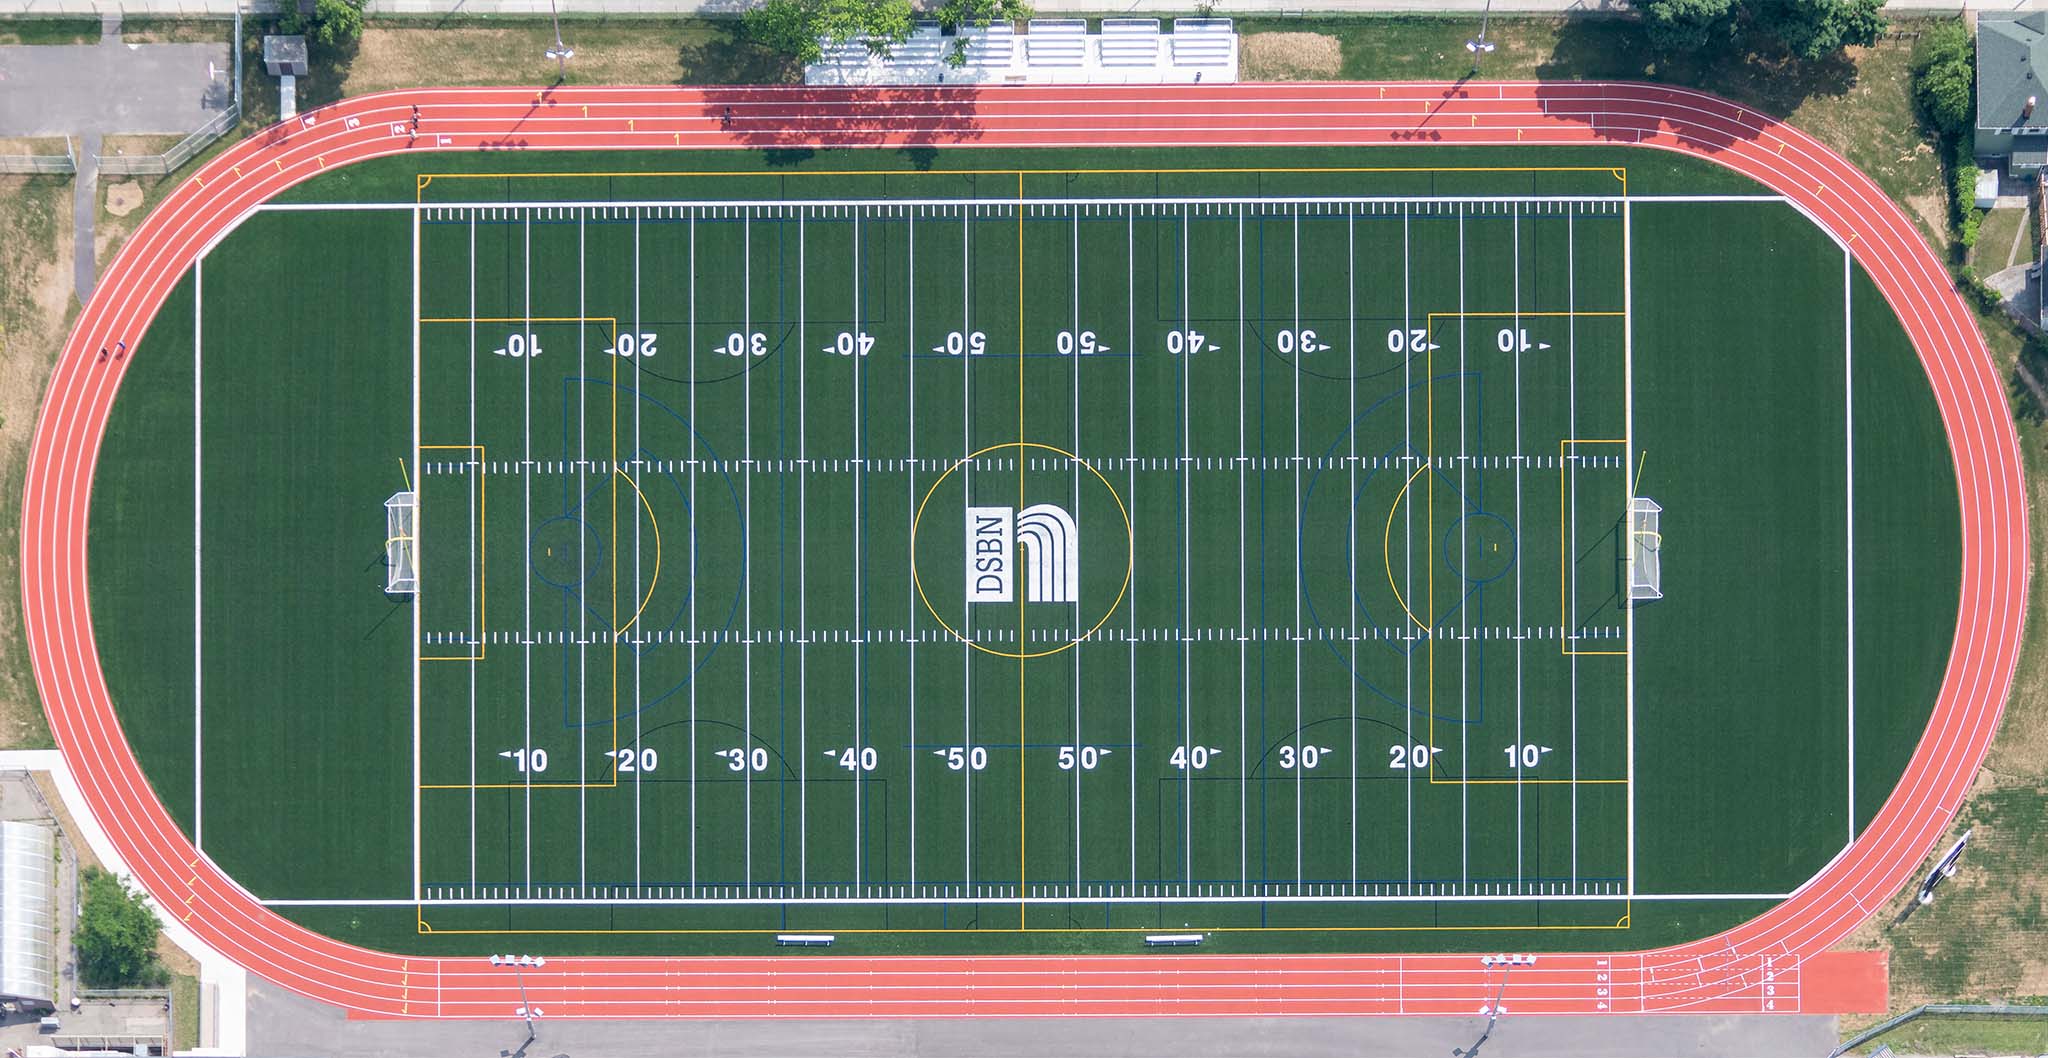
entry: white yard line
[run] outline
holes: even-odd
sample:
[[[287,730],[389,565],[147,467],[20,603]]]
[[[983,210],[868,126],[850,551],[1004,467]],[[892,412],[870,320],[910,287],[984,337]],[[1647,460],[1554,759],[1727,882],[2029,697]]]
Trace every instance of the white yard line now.
[[[915,368],[919,351],[916,338],[916,311],[915,218],[918,210],[906,210],[906,265],[905,284],[907,299],[906,327],[907,335],[906,358],[908,366],[907,405],[908,432],[907,437],[909,466],[907,488],[908,510],[916,511],[918,498],[916,483],[916,419]],[[917,842],[917,751],[916,656],[918,603],[913,592],[908,600],[909,612],[908,681],[910,762],[909,773],[909,840],[907,882],[915,893]]]
[[[1127,425],[1128,485],[1127,514],[1131,521],[1130,547],[1135,549],[1137,536],[1136,448],[1135,433],[1135,366],[1138,358],[1134,355],[1127,360]],[[1136,564],[1133,557],[1131,590],[1126,594],[1130,604],[1127,613],[1129,627],[1128,714],[1128,743],[1135,756],[1137,743],[1136,732],[1137,613],[1138,609],[1135,575]],[[1135,354],[1137,346],[1135,335],[1135,213],[1126,211],[1127,231],[1127,335],[1126,348]],[[1138,763],[1132,758],[1128,772],[1129,800],[1129,862],[1131,884],[1135,887],[1137,880],[1137,810],[1135,792]]]
[[[527,533],[523,566],[523,626],[526,642],[523,648],[523,711],[525,764],[521,769],[524,799],[523,809],[525,838],[523,847],[524,883],[530,895],[533,880],[532,863],[532,779],[533,775],[532,682],[532,644],[533,640],[531,538]],[[532,526],[532,424],[531,419],[532,355],[523,358],[523,396],[522,400],[523,450],[520,478],[523,492],[523,525]],[[522,341],[532,333],[531,269],[531,216],[529,211],[522,216]]]
[[[1579,821],[1578,717],[1576,692],[1577,660],[1573,658],[1568,662],[1570,694],[1570,777],[1573,781],[1569,788],[1571,802],[1570,823],[1570,881],[1572,889],[1577,890],[1579,874]],[[1576,294],[1575,211],[1567,209],[1566,216],[1567,251],[1566,257],[1567,287],[1567,307],[1572,313],[1577,311]],[[1568,388],[1575,385],[1576,315],[1567,317],[1567,334]],[[1560,630],[1560,634],[1568,637],[1570,633],[1568,625]],[[1561,463],[1560,474],[1569,473],[1565,464]],[[1565,575],[1570,575],[1573,569],[1568,563]],[[1568,435],[1573,420],[1568,418]]]
[[[1071,648],[1073,671],[1073,739],[1075,759],[1072,770],[1073,830],[1073,883],[1078,894],[1081,881],[1083,814],[1081,800],[1081,768],[1079,757],[1085,744],[1081,724],[1081,645],[1078,641],[1082,631],[1080,607],[1076,606],[1074,611],[1076,643]],[[1080,286],[1079,209],[1070,209],[1072,241],[1072,326],[1076,334],[1080,332]],[[1078,455],[1082,451],[1080,399],[1080,357],[1072,357],[1072,451]],[[1077,524],[1081,522],[1079,466],[1070,462],[1070,491],[1073,507],[1071,513]],[[1079,597],[1079,584],[1074,586],[1075,596]],[[1127,350],[1135,354],[1135,347],[1126,345]]]
[[[699,886],[699,857],[697,837],[700,821],[698,805],[698,689],[701,675],[698,665],[698,597],[702,593],[693,589],[698,582],[698,470],[700,465],[697,402],[696,366],[699,358],[693,346],[698,339],[696,226],[698,213],[694,207],[689,210],[686,238],[689,264],[687,302],[689,337],[686,349],[689,379],[690,458],[688,464],[690,525],[689,566],[692,589],[689,595],[689,801],[689,838],[690,890],[694,896]]]
[[[973,606],[963,606],[962,672],[963,746],[973,746],[973,646]],[[961,206],[962,231],[961,282],[963,335],[972,335],[972,208]],[[969,768],[961,774],[963,792],[962,891],[971,891],[973,874],[973,771]],[[972,352],[964,351],[962,357],[962,460],[975,451],[972,436]],[[970,460],[962,467],[963,495],[972,498],[973,464]]]
[[[1347,650],[1347,729],[1349,736],[1350,774],[1348,818],[1351,822],[1348,895],[1355,895],[1358,883],[1358,778],[1357,645],[1358,641],[1356,523],[1348,518],[1346,549],[1351,556],[1348,573]],[[1345,275],[1347,280],[1347,413],[1346,424],[1347,452],[1350,462],[1347,472],[1346,506],[1357,493],[1356,439],[1357,335],[1356,206],[1347,208],[1347,258]]]
[[[799,892],[806,892],[808,884],[808,704],[807,655],[811,631],[808,621],[808,585],[807,488],[809,473],[807,449],[807,388],[803,357],[799,354],[797,377],[799,385],[798,434],[798,466],[802,469],[798,477],[798,529],[799,633],[798,637],[799,683]],[[797,350],[807,349],[806,220],[811,210],[805,208],[797,210],[798,276]]]
[[[1853,327],[1852,304],[1853,259],[1845,246],[1843,257],[1845,471],[1846,545],[1845,550],[1847,599],[1846,668],[1847,761],[1848,784],[1847,799],[1848,840],[1853,843],[1856,835],[1855,769],[1855,578],[1855,527],[1853,381]]]
[[[467,652],[473,656],[483,649],[484,638],[478,604],[480,583],[484,575],[479,557],[480,505],[484,483],[483,463],[476,448],[476,353],[477,349],[476,298],[476,217],[472,215],[469,227],[469,255],[467,263],[469,283],[467,443],[471,446],[464,453],[469,462],[471,517],[468,561],[470,582],[469,601],[470,619]],[[469,790],[469,852],[470,882],[473,887],[479,881],[477,865],[478,777],[476,700],[478,679],[476,662],[468,662]],[[416,541],[422,540],[416,511],[414,533]],[[416,633],[415,655],[420,650]],[[420,608],[416,593],[415,610]]]
[[[1239,772],[1239,802],[1240,886],[1249,888],[1248,841],[1248,782],[1251,763],[1248,750],[1248,676],[1249,654],[1246,637],[1238,635],[1239,689],[1237,764]],[[1236,267],[1238,384],[1237,407],[1239,414],[1237,451],[1241,460],[1247,450],[1246,378],[1248,371],[1244,279],[1244,212],[1241,204],[1237,210],[1237,262]],[[1248,624],[1248,506],[1247,475],[1240,469],[1238,474],[1239,530],[1238,624],[1242,627]]]
[[[861,624],[865,611],[862,571],[865,541],[862,496],[864,491],[865,465],[862,450],[862,375],[860,359],[857,355],[853,363],[852,410],[852,435],[855,472],[853,495],[852,545],[853,595],[857,624]],[[853,649],[853,736],[851,742],[856,754],[863,743],[863,671],[865,630],[855,637]],[[862,298],[861,211],[853,214],[852,265],[852,328],[857,340],[862,331]],[[857,888],[863,883],[863,857],[864,787],[861,769],[853,769],[854,787],[854,883]]]
[[[1190,649],[1186,640],[1191,621],[1192,574],[1189,553],[1191,542],[1191,474],[1188,460],[1190,432],[1188,425],[1189,410],[1188,365],[1184,354],[1180,367],[1181,483],[1182,533],[1182,600],[1181,627],[1183,736],[1190,755],[1195,742],[1191,722],[1192,687]],[[1192,885],[1192,774],[1195,769],[1191,757],[1183,771],[1183,888]],[[1181,327],[1184,335],[1190,327],[1190,294],[1188,285],[1190,250],[1190,224],[1188,210],[1184,205],[1181,210],[1181,236],[1182,266],[1181,283],[1182,305]]]
[[[641,639],[644,633],[637,621],[644,587],[642,580],[644,518],[642,494],[639,479],[644,444],[642,444],[641,355],[639,335],[642,333],[642,289],[641,211],[633,210],[633,449],[628,464],[632,469],[629,476],[634,490],[634,593],[630,597],[634,613],[627,622],[633,626],[633,640],[628,642],[632,651],[634,693],[631,701],[634,713],[634,739],[629,748],[631,759],[638,759],[637,751],[643,742],[643,651],[630,643]],[[644,807],[642,790],[645,768],[633,768],[635,889],[645,883],[643,867]],[[613,359],[619,358],[616,321],[613,335]],[[620,759],[615,756],[612,762],[613,781],[617,782]],[[617,730],[614,727],[614,746],[617,746]]]
[[[743,748],[748,766],[743,769],[745,882],[749,893],[753,892],[753,813],[751,753],[755,742],[752,726],[753,671],[752,662],[753,633],[751,569],[753,557],[749,544],[753,529],[751,502],[754,475],[752,463],[751,386],[754,366],[750,358],[742,363],[742,418],[743,440],[742,464],[744,475],[741,552],[744,558],[740,572],[746,638],[742,645],[743,667]],[[751,227],[752,209],[742,211],[742,335],[752,335],[751,288]],[[858,407],[858,377],[856,373],[856,416]],[[856,535],[858,531],[858,510],[856,506]]]
[[[1294,561],[1295,572],[1293,628],[1293,661],[1294,733],[1290,736],[1296,748],[1295,806],[1296,885],[1304,884],[1305,831],[1303,826],[1305,782],[1301,755],[1307,741],[1303,734],[1301,688],[1302,625],[1301,620],[1302,583],[1300,462],[1301,450],[1300,441],[1302,362],[1308,351],[1300,342],[1301,295],[1300,290],[1300,213],[1298,205],[1291,214],[1291,277],[1293,306],[1292,325],[1296,333],[1292,390],[1292,480],[1294,497],[1293,510],[1295,550]]]
[[[1403,329],[1412,335],[1412,265],[1411,260],[1412,208],[1404,205],[1402,210],[1403,274]],[[1414,744],[1415,695],[1414,678],[1414,634],[1412,628],[1404,628],[1410,647],[1404,654],[1405,699],[1403,713],[1411,755]],[[1406,798],[1406,885],[1412,890],[1415,872],[1414,851],[1414,773],[1413,760],[1403,776]],[[1403,360],[1403,455],[1413,459],[1412,368],[1415,351],[1410,348]],[[1413,522],[1413,503],[1404,505],[1403,518],[1404,540],[1403,598],[1414,599]],[[1424,778],[1434,780],[1436,749],[1431,745]],[[1429,473],[1426,453],[1420,472]],[[1433,730],[1433,707],[1432,703],[1429,729]],[[1430,362],[1425,352],[1425,376]],[[1425,644],[1425,649],[1433,649],[1433,644]]]
[[[1470,783],[1470,727],[1468,707],[1469,673],[1465,642],[1461,642],[1459,691],[1460,705],[1460,753],[1461,781],[1459,785],[1460,817],[1461,887],[1470,883],[1469,861],[1471,828],[1469,799]],[[1458,281],[1459,293],[1459,379],[1457,392],[1460,404],[1458,419],[1461,486],[1463,479],[1466,431],[1465,412],[1467,403],[1464,387],[1467,343],[1466,242],[1466,212],[1462,204],[1457,208],[1459,259]],[[1432,590],[1426,614],[1432,624],[1428,634],[1434,639],[1436,617]],[[1434,551],[1435,540],[1425,540],[1426,554]]]
[[[1523,455],[1522,432],[1522,350],[1520,316],[1522,301],[1520,207],[1510,207],[1513,230],[1514,280],[1512,323],[1515,329],[1514,356],[1514,430],[1513,475],[1515,495],[1514,538],[1518,543],[1522,538],[1522,469]],[[1517,836],[1516,847],[1516,881],[1518,889],[1524,882],[1525,808],[1523,769],[1515,768],[1515,783]],[[1516,746],[1524,744],[1524,637],[1515,638],[1515,708]],[[1517,560],[1515,590],[1515,627],[1526,628],[1523,609],[1523,564]]]
[[[579,597],[578,615],[577,681],[578,685],[578,856],[578,896],[588,896],[588,724],[587,719],[588,663],[588,607]],[[588,376],[589,366],[585,360],[585,331],[587,316],[587,222],[588,208],[578,210],[579,275],[578,292],[578,369]],[[579,384],[577,388],[577,427],[578,437],[576,471],[578,497],[587,497],[587,386]],[[588,572],[588,533],[578,533],[578,571]],[[471,664],[473,698],[475,667]],[[472,385],[474,377],[474,351],[472,347]],[[471,792],[473,815],[475,792],[473,786]]]

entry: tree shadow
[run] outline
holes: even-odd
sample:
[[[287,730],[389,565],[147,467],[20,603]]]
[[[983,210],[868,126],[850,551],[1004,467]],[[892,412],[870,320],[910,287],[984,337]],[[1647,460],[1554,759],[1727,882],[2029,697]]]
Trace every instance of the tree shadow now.
[[[1580,18],[1565,21],[1550,58],[1536,68],[1539,79],[1548,82],[1607,80],[1639,81],[1700,89],[1783,120],[1811,98],[1843,96],[1857,84],[1857,65],[1844,51],[1813,61],[1786,51],[1778,42],[1749,33],[1738,33],[1724,45],[1696,53],[1670,54],[1658,52],[1638,26],[1609,20]],[[1710,135],[1704,138],[1710,144],[1717,139]]]
[[[791,57],[760,46],[746,38],[743,25],[737,18],[718,20],[709,36],[702,39],[687,40],[678,48],[679,84],[702,85],[785,85],[802,83],[802,66]]]

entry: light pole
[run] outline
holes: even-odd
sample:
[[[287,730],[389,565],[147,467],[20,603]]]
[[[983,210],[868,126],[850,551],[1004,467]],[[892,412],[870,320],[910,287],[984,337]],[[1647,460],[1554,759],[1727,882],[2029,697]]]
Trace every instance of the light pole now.
[[[1467,51],[1473,55],[1470,76],[1477,76],[1481,55],[1493,52],[1498,45],[1485,39],[1490,18],[1491,0],[1487,0],[1482,19],[1482,24],[1478,37],[1466,42]]]
[[[1486,1010],[1488,1017],[1487,1024],[1480,1037],[1468,1048],[1453,1048],[1452,1055],[1456,1058],[1477,1058],[1481,1048],[1490,1036],[1502,1011],[1501,1000],[1504,996],[1505,986],[1515,962],[1507,960],[1495,1000]]]
[[[525,955],[515,956],[502,956],[492,955],[489,962],[494,966],[508,966],[514,970],[522,1004],[515,1010],[515,1016],[524,1019],[527,1035],[516,1051],[500,1052],[504,1055],[523,1055],[527,1048],[537,1039],[536,1019],[544,1015],[544,1011],[533,1006],[528,999],[523,978],[523,969],[527,966],[540,967],[546,965],[543,957]]]
[[[555,0],[550,0],[551,13],[555,36],[555,44],[545,52],[545,57],[554,59],[558,65],[557,85],[565,81],[565,61],[574,55],[573,49],[564,43],[561,36],[558,10]]]

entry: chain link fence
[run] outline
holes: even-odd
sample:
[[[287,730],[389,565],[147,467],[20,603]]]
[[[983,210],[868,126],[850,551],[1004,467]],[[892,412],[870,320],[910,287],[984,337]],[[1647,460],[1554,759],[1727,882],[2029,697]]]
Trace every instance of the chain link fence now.
[[[71,175],[76,173],[76,162],[71,141],[67,136],[64,154],[0,154],[0,174],[43,175]]]
[[[96,155],[95,162],[98,172],[107,176],[167,175],[177,170],[219,138],[238,126],[242,111],[243,45],[243,23],[240,4],[234,9],[233,72],[233,101],[230,106],[160,155],[129,156],[123,155]]]

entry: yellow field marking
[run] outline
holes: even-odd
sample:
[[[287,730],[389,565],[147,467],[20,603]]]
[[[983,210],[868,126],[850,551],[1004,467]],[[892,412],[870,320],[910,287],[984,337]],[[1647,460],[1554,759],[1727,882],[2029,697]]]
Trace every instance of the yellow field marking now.
[[[1035,442],[1001,442],[981,449],[953,463],[928,488],[914,513],[911,531],[911,573],[914,587],[927,612],[950,634],[972,648],[993,656],[1020,659],[1038,658],[1060,653],[1088,639],[1103,626],[1121,604],[1130,586],[1134,568],[1134,539],[1128,512],[1120,495],[1099,470],[1072,453],[1056,446]],[[974,642],[963,635],[941,616],[931,604],[923,589],[916,562],[918,529],[926,507],[939,487],[961,467],[990,452],[1017,447],[1021,461],[1025,449],[1038,449],[1058,454],[1089,470],[1108,490],[1117,506],[1126,531],[1127,561],[1123,580],[1116,597],[1101,619],[1084,634],[1067,643],[1041,651],[1032,652],[996,650]]]
[[[1425,340],[1425,466],[1434,464],[1434,330],[1439,320],[1478,319],[1515,319],[1624,317],[1621,311],[1506,311],[1431,312],[1426,315]],[[1426,631],[1428,745],[1435,745],[1434,728],[1435,715],[1435,561],[1425,562],[1427,574]],[[1430,754],[1427,781],[1431,784],[1460,785],[1502,783],[1592,785],[1626,780],[1541,779],[1473,780],[1466,778],[1438,778],[1435,753]],[[1564,442],[1560,442],[1560,627],[1570,627],[1564,615],[1565,540],[1562,509],[1564,473],[1562,455]],[[1426,481],[1424,491],[1426,514],[1426,540],[1435,541],[1433,489]],[[1571,651],[1567,649],[1572,639],[1567,632],[1560,645],[1564,652],[1591,655],[1620,652]],[[1610,169],[1613,174],[1625,183],[1625,169]]]
[[[486,480],[480,469],[487,459],[486,447],[482,445],[452,444],[420,445],[420,451],[440,450],[475,451],[479,472],[475,475],[478,494],[477,617],[478,621],[476,650],[472,654],[458,655],[420,655],[418,661],[453,661],[482,662],[488,653],[484,628],[487,617],[487,562],[488,532]]]
[[[398,460],[400,466],[402,479],[406,491],[412,491],[412,486],[409,477],[409,472],[405,461],[401,456]]]
[[[1398,603],[1410,619],[1427,633],[1431,631],[1431,626],[1425,624],[1415,616],[1400,591],[1391,567],[1391,527],[1409,487],[1417,477],[1430,469],[1429,463],[1425,461],[1408,477],[1395,497],[1390,509],[1383,538],[1383,557],[1385,561],[1388,581]]]
[[[650,580],[635,612],[625,625],[615,629],[615,634],[623,634],[637,622],[650,602],[660,579],[662,558],[662,544],[659,526],[650,501],[632,478],[614,466],[614,474],[624,479],[638,497],[653,531],[655,547],[654,563]]]

